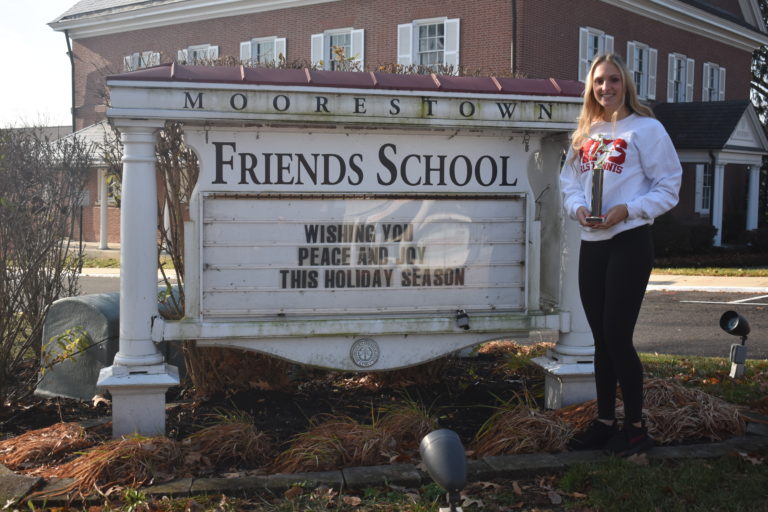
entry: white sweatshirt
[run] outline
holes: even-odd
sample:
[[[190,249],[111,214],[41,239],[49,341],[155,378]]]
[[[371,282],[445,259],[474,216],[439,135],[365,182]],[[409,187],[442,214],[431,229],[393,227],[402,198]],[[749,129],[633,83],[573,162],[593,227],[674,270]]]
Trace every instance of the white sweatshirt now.
[[[604,159],[604,171],[602,215],[615,205],[627,204],[628,218],[607,229],[582,228],[582,240],[592,241],[607,240],[619,233],[646,224],[652,224],[654,219],[677,205],[682,176],[682,170],[678,156],[666,131],[660,122],[653,118],[631,114],[618,122],[598,122],[591,125],[590,136],[581,147],[578,159],[572,159],[572,150],[568,152],[560,177],[560,182],[565,210],[571,218],[576,219],[576,212],[581,205],[591,210],[593,168],[597,159]],[[598,138],[602,134],[604,147],[600,152]]]

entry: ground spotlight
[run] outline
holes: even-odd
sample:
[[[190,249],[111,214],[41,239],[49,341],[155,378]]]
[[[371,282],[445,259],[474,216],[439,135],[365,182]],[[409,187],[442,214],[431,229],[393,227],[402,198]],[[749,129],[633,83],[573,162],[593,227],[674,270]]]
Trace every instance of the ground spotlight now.
[[[741,344],[732,344],[730,351],[731,370],[729,374],[731,378],[739,378],[743,376],[746,359],[747,351],[745,343],[750,332],[750,327],[746,319],[738,313],[734,311],[727,311],[720,317],[720,325],[723,330],[728,333],[741,338]]]
[[[466,484],[466,458],[464,448],[458,436],[454,431],[447,429],[439,429],[430,433],[421,440],[420,447],[420,454],[429,474],[436,483],[447,491],[448,508],[440,508],[440,512],[461,512],[462,508],[457,505],[461,502],[460,493]]]

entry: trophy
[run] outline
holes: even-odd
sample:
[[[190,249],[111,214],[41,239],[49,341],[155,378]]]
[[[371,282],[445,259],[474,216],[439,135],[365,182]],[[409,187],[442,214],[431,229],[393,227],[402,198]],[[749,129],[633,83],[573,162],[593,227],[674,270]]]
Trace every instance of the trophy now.
[[[598,145],[595,151],[596,156],[592,172],[592,195],[590,215],[585,218],[587,223],[603,223],[605,219],[602,213],[603,186],[604,174],[603,166],[605,161],[611,152],[606,147],[603,135],[599,135],[597,139]]]

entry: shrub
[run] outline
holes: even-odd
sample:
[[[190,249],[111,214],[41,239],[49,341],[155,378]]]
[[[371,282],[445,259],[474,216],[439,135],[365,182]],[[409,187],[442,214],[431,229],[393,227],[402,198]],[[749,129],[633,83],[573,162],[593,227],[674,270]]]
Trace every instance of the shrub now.
[[[684,223],[678,220],[668,212],[658,218],[653,225],[653,237],[656,256],[661,257],[675,256],[707,252],[712,249],[716,228],[710,224],[696,223]]]
[[[19,375],[22,365],[32,352],[39,356],[44,318],[50,305],[59,298],[76,294],[78,276],[82,263],[82,253],[70,252],[70,240],[73,234],[75,220],[80,210],[84,185],[90,163],[89,147],[74,137],[50,141],[39,128],[0,129],[0,401],[7,399],[9,380]]]
[[[746,246],[750,251],[755,252],[764,253],[768,252],[768,226],[743,232],[739,240],[740,245]]]

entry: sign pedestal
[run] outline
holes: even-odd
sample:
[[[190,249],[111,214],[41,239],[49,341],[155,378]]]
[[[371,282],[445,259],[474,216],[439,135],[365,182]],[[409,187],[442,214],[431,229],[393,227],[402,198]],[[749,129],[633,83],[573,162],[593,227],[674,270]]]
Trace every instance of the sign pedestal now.
[[[113,427],[112,436],[116,438],[134,433],[138,433],[146,436],[165,435],[165,393],[168,388],[179,383],[178,369],[173,365],[161,364],[160,365],[128,367],[115,365],[101,369],[99,377],[99,386],[106,388],[112,396],[112,419]]]

